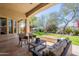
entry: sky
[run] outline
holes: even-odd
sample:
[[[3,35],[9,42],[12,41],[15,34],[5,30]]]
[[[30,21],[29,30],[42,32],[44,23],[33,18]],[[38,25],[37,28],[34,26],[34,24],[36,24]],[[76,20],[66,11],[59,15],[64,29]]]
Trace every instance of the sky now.
[[[54,5],[56,6],[52,6],[47,9],[42,11],[43,12],[40,12],[34,16],[38,17],[42,17],[42,15],[46,15],[52,13],[59,12],[60,10],[64,5],[65,4],[61,3],[59,4]],[[71,19],[71,15],[74,15],[71,13],[67,16],[68,20]],[[73,23],[71,22],[67,25],[72,26],[73,26]],[[62,24],[60,24],[59,27],[64,25],[64,23]]]
[[[37,17],[41,17],[43,15],[52,13],[57,12],[60,10],[63,5],[64,4],[58,4],[54,6],[52,6],[49,8],[35,15]]]

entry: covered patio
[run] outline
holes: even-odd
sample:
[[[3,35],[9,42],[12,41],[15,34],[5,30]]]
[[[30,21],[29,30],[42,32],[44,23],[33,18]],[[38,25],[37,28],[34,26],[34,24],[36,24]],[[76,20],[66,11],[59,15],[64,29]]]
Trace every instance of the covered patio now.
[[[19,22],[24,21],[24,26],[25,24],[24,29],[24,34],[27,35],[28,35],[29,32],[30,34],[29,20],[29,18],[37,13],[42,11],[43,10],[44,10],[49,7],[53,5],[54,4],[51,4],[45,3],[46,4],[42,3],[17,3],[19,4],[15,3],[9,3],[11,4],[5,3],[0,3],[0,55],[13,55],[11,54],[16,55],[33,55],[27,50],[29,49],[18,47],[18,41],[19,43],[18,37],[16,38],[14,37],[18,36],[16,35],[20,33],[19,30],[19,25],[20,27]],[[10,54],[7,53],[10,52]],[[3,20],[5,21],[2,21]]]
[[[36,52],[32,50],[32,51],[33,52],[29,51],[29,47],[30,43],[28,43],[30,39],[29,35],[31,32],[29,21],[30,18],[34,15],[50,7],[55,5],[56,4],[42,3],[17,3],[19,4],[15,3],[10,3],[12,4],[5,3],[7,4],[0,4],[0,21],[1,19],[0,24],[1,22],[0,27],[0,55],[16,55],[14,56],[18,55],[29,56],[33,56],[33,53],[39,56],[41,56],[39,55],[44,51],[46,51],[48,50],[46,49],[41,48],[43,49],[41,49],[38,48],[40,47],[35,46],[31,44],[32,46],[37,48],[37,51],[39,49],[39,52],[40,50],[39,54],[36,50]],[[47,45],[48,44],[48,46],[43,46],[45,47],[43,48],[50,47],[49,46],[49,45],[53,45],[57,42],[56,38],[51,37],[51,38],[46,36],[44,37],[39,37],[42,39],[46,39],[41,42],[43,42]],[[68,50],[67,52],[66,49],[65,48],[66,53],[65,51],[65,54],[63,49],[63,52],[60,54],[60,51],[64,48],[61,48],[57,55],[68,55],[70,56],[71,53],[71,56],[73,52],[73,55],[76,55],[74,52],[78,51],[73,48],[72,47],[72,45],[68,45],[70,46],[69,48],[71,49],[67,49]],[[28,36],[28,41],[27,43],[29,44],[25,44],[23,41],[22,46],[22,47],[18,45],[19,41],[19,35],[17,34],[22,33],[23,33],[24,36]],[[73,49],[74,49],[72,52],[70,51]],[[42,52],[41,50],[44,49]],[[57,53],[57,51],[54,52]],[[3,20],[5,21],[2,21]]]
[[[9,4],[5,3],[7,4],[0,4],[0,17],[2,18],[6,18],[8,23],[8,19],[11,18],[13,22],[12,23],[14,22],[15,19],[17,23],[16,24],[17,29],[16,27],[17,31],[16,31],[18,34],[18,27],[19,27],[18,23],[23,20],[25,21],[25,33],[29,32],[30,31],[29,26],[28,22],[29,24],[29,18],[37,13],[42,11],[43,10],[44,10],[49,7],[53,5],[54,4],[50,4],[46,3],[45,4],[41,3],[42,4],[38,3],[39,4],[35,3],[36,4],[29,3],[19,4],[21,3],[17,4],[16,3],[14,4]],[[9,32],[9,27],[8,29],[9,26],[7,22],[7,35]],[[12,33],[14,33],[14,26],[12,26]],[[14,25],[15,24],[13,24],[13,25]]]

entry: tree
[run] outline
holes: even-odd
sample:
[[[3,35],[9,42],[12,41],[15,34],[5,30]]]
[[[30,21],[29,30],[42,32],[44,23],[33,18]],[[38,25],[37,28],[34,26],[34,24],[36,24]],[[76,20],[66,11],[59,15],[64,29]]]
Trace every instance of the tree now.
[[[46,21],[45,23],[46,15],[41,15],[41,17],[35,17],[35,16],[30,18],[29,24],[30,22],[31,29],[34,28],[38,31],[44,31],[45,25]]]
[[[47,33],[48,32],[52,32],[56,33],[57,29],[57,24],[58,26],[56,14],[55,13],[51,13],[51,15],[50,13],[48,17],[50,18],[47,19],[46,28]]]
[[[40,16],[42,17],[38,17],[39,22],[38,20],[38,26],[43,28],[44,30],[45,25],[46,21],[45,23],[46,16],[44,15]]]
[[[37,17],[31,17],[29,21],[31,27],[36,27],[37,23]]]
[[[51,24],[47,26],[46,29],[47,32],[51,32],[56,33],[57,29],[57,28],[55,24]]]
[[[64,31],[68,25],[71,21],[75,21],[77,17],[78,19],[79,15],[78,12],[79,14],[79,6],[78,8],[79,5],[77,4],[63,4],[65,5],[61,8],[60,13],[59,20],[63,23],[65,24],[63,28],[63,33]]]
[[[37,17],[34,16],[29,19],[30,29],[31,31],[35,31],[32,29],[37,27],[38,20],[37,22]]]

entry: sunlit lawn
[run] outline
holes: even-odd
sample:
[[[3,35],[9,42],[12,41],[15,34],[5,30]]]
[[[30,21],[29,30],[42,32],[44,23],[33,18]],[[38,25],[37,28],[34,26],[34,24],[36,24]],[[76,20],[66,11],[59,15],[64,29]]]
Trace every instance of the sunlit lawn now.
[[[48,34],[48,36],[53,36],[59,38],[67,38],[68,37],[72,42],[72,44],[79,45],[79,36],[71,36],[58,34]]]
[[[79,36],[72,36],[68,35],[58,34],[49,33],[49,34],[42,33],[38,32],[40,33],[36,33],[36,35],[40,36],[44,35],[51,36],[58,38],[69,38],[72,42],[72,44],[77,45],[79,45]]]

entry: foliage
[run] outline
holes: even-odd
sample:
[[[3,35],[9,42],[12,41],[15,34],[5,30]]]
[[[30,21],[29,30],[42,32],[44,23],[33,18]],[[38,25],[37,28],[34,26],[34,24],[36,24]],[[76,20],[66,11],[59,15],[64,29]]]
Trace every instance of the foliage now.
[[[69,34],[73,32],[72,28],[68,27],[64,30],[65,32],[65,34]]]
[[[40,16],[42,17],[38,17],[38,27],[42,27],[44,30],[45,25],[46,21],[45,23],[46,16],[44,15]]]
[[[31,17],[30,21],[30,25],[31,27],[36,29],[36,31],[44,31],[46,22],[45,21],[45,17],[47,20],[46,16],[42,15],[41,17]]]
[[[40,32],[44,32],[44,30],[42,29],[37,30]]]
[[[78,30],[74,30],[74,35],[79,35],[79,28]]]
[[[60,14],[59,17],[59,21],[61,21],[60,24],[63,23],[64,23],[63,32],[65,30],[69,23],[73,21],[73,22],[76,21],[77,18],[78,20],[79,16],[79,9],[78,4],[64,4],[61,9],[59,13]]]
[[[30,21],[30,25],[31,25],[31,27],[36,28],[38,32],[53,32],[53,33],[56,33],[58,29],[59,25],[62,25],[63,30],[60,32],[68,34],[72,33],[72,31],[73,29],[69,28],[68,26],[70,22],[73,22],[76,21],[79,18],[79,7],[78,6],[79,6],[79,4],[63,4],[62,6],[58,12],[54,12],[47,15],[41,15],[41,17],[32,17]],[[77,35],[77,33],[76,32],[78,32],[78,31],[74,31],[75,32],[74,35]],[[37,29],[37,27],[42,27],[43,29],[40,28]],[[62,24],[64,24],[63,26]],[[61,28],[61,27],[60,27]],[[68,28],[67,28],[68,27]]]
[[[30,25],[33,29],[34,26],[35,28],[38,22],[37,21],[37,17],[31,17],[29,21]]]
[[[54,14],[49,14],[49,16],[47,17],[49,17],[46,24],[46,30],[47,32],[51,32],[56,33],[57,29],[57,24],[58,26],[57,21],[56,14],[52,13]]]
[[[45,35],[45,32],[41,32],[37,31],[39,32],[37,32],[32,33],[38,36]]]
[[[43,35],[50,36],[57,38],[64,38],[68,39],[72,41],[72,44],[77,45],[79,46],[79,36],[71,36],[67,35],[55,34],[50,34],[52,33],[47,34],[44,32],[38,32],[34,33],[34,34],[40,37]]]
[[[47,32],[51,32],[56,33],[57,29],[57,28],[55,24],[51,24],[47,26],[46,29]]]
[[[72,44],[77,45],[79,46],[79,36],[71,36],[67,35],[55,34],[47,34],[47,36],[52,36],[58,38],[70,38],[68,39],[72,41]]]

